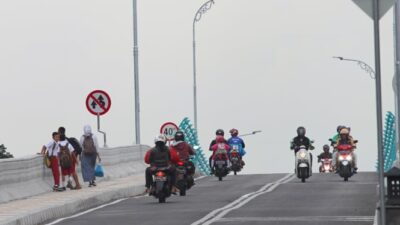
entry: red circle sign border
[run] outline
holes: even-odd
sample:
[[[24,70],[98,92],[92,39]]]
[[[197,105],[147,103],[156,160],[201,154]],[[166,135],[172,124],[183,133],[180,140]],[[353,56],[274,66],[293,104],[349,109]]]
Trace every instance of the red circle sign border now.
[[[167,122],[163,124],[160,129],[160,134],[163,133],[163,128],[168,125],[173,125],[178,131],[179,129],[179,128],[175,123],[171,122]],[[166,139],[169,141],[174,140],[172,139]]]
[[[105,108],[103,112],[98,115],[104,115],[110,110],[111,106],[111,99],[109,95],[105,91],[101,90],[95,90],[88,94],[88,95],[86,99],[86,106],[88,111],[92,114],[97,116],[98,114],[91,109],[89,104],[89,100],[92,98],[95,93],[99,93],[104,95],[108,100],[109,104],[108,104],[107,108]]]

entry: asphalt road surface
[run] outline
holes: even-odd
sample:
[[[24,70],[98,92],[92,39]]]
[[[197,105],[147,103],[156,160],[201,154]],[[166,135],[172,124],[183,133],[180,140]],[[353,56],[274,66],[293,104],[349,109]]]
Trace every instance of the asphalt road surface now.
[[[227,176],[221,183],[214,177],[208,177],[196,182],[196,186],[189,191],[185,197],[174,196],[167,199],[167,203],[161,204],[153,197],[137,197],[128,199],[74,218],[66,219],[56,224],[63,225],[109,225],[113,224],[124,225],[198,225],[202,224],[241,225],[247,224],[280,225],[372,225],[374,216],[377,199],[376,191],[377,179],[375,173],[359,173],[346,182],[337,175],[331,174],[314,174],[305,184],[292,175],[283,174]]]

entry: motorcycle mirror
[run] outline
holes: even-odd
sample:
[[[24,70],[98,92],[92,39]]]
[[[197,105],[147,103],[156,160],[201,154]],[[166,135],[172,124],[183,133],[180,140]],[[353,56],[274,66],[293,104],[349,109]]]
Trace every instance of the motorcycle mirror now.
[[[193,149],[196,150],[200,149],[200,146],[196,145],[197,146],[193,146]]]
[[[358,140],[354,140],[354,143],[358,143]]]
[[[311,140],[310,143],[314,143],[314,140]]]
[[[327,140],[331,141],[329,142],[333,142],[333,139],[331,138]]]

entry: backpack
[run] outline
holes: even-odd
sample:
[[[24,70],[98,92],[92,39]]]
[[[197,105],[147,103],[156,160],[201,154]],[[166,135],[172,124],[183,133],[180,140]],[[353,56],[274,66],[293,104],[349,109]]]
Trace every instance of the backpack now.
[[[71,144],[74,149],[74,151],[76,154],[77,155],[81,155],[82,151],[82,148],[79,142],[76,138],[72,137],[71,138],[67,138],[68,142]]]
[[[64,145],[66,146],[61,146],[60,144],[60,157],[59,155],[60,164],[61,168],[66,169],[71,168],[72,164],[72,157],[69,150],[68,146],[69,144]]]
[[[83,153],[87,155],[93,155],[97,153],[97,151],[96,147],[94,143],[93,137],[91,135],[89,136],[84,136],[83,147]]]

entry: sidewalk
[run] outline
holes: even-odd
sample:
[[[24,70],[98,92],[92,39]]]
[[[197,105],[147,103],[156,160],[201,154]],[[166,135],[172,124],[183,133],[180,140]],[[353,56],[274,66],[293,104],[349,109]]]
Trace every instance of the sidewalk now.
[[[138,195],[144,192],[144,174],[138,174],[136,175],[109,181],[99,182],[97,187],[88,188],[87,185],[80,190],[68,190],[64,192],[51,192],[25,199],[13,201],[8,203],[0,204],[0,225],[33,225],[42,224],[47,221],[63,217],[92,208],[117,199]]]

